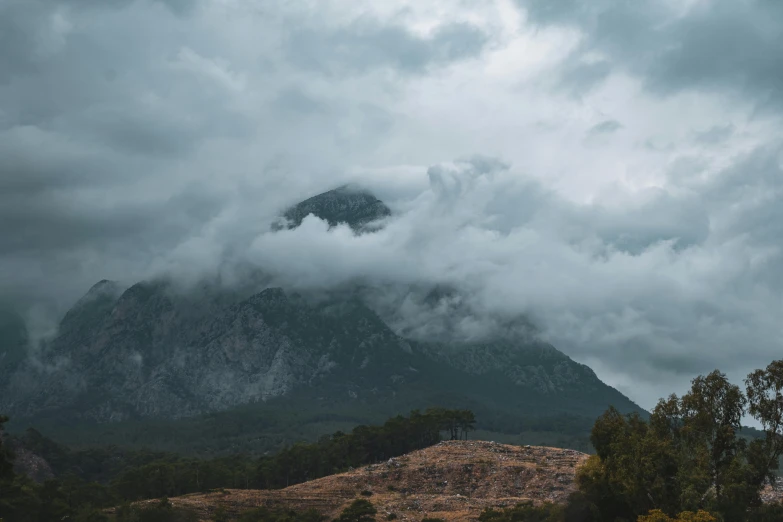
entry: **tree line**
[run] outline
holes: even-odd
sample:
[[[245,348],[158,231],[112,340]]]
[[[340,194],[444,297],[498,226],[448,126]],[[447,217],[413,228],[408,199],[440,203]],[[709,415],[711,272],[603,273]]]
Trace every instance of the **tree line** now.
[[[440,441],[444,432],[451,438],[465,437],[475,427],[475,418],[471,411],[432,408],[422,412],[414,409],[408,417],[398,416],[388,420],[382,426],[358,426],[349,433],[338,432],[312,443],[298,443],[275,454],[254,459],[242,455],[204,460],[159,453],[142,452],[138,454],[122,455],[114,449],[100,449],[80,454],[78,462],[63,448],[35,432],[28,434],[27,441],[66,472],[57,478],[38,485],[28,478],[14,473],[12,453],[8,444],[3,442],[2,427],[8,417],[0,417],[0,517],[15,522],[59,520],[100,521],[100,509],[143,499],[170,497],[222,488],[242,489],[247,488],[276,489],[344,471],[350,468],[374,463],[430,446]]]

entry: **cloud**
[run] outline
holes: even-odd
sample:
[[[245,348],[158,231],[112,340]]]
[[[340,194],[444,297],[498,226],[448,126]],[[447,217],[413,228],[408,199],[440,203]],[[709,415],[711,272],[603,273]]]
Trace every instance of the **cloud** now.
[[[751,96],[755,103],[779,105],[783,100],[783,59],[777,51],[783,36],[783,9],[779,3],[766,0],[749,0],[745,1],[715,0],[685,2],[651,1],[643,4],[602,0],[587,2],[580,0],[517,0],[533,24],[571,26],[582,34],[582,41],[562,72],[562,81],[575,89],[580,89],[581,69],[599,64],[603,73],[593,78],[607,77],[606,70],[610,64],[613,72],[632,74],[641,78],[650,91],[665,95],[685,88],[704,89],[719,89]],[[581,87],[588,90],[595,82],[587,81]]]
[[[487,36],[477,27],[463,23],[449,24],[438,28],[428,37],[419,37],[403,27],[392,25],[381,25],[368,21],[360,20],[346,27],[339,27],[327,32],[322,27],[294,29],[284,43],[288,59],[300,67],[330,74],[361,73],[376,67],[390,67],[401,72],[414,73],[423,73],[430,67],[449,63],[458,60],[477,56],[482,50],[487,41]]]
[[[774,357],[780,348],[775,316],[782,312],[775,288],[780,284],[781,250],[770,237],[760,243],[734,227],[753,216],[765,218],[778,207],[780,193],[721,223],[721,206],[715,200],[673,195],[664,189],[641,195],[638,201],[577,206],[519,176],[500,162],[488,171],[486,159],[437,166],[430,169],[430,189],[418,198],[416,206],[373,235],[354,236],[346,226],[328,231],[327,225],[312,217],[298,229],[258,237],[249,255],[287,285],[307,289],[339,286],[355,279],[382,284],[426,285],[439,284],[459,289],[473,311],[472,322],[452,326],[469,338],[502,326],[498,319],[527,313],[551,340],[582,361],[600,361],[605,374],[637,375],[641,380],[662,378],[681,387],[695,374],[719,366],[729,371],[737,367],[738,347],[752,344],[753,353],[743,352],[743,371]],[[765,162],[771,152],[760,149],[716,177],[704,193],[719,192],[741,179],[738,173],[750,168],[760,173],[759,161],[768,180],[777,179],[775,166]],[[420,322],[423,309],[401,296],[394,305],[409,307],[394,310],[397,328],[432,333],[433,325]],[[652,398],[642,399],[650,407]]]
[[[360,279],[397,328],[415,336],[453,330],[470,339],[512,327],[521,314],[531,318],[551,341],[646,406],[673,390],[678,392],[694,374],[721,366],[738,376],[780,354],[781,226],[780,15],[778,3],[757,0],[621,3],[601,0],[450,2],[436,0],[364,3],[335,0],[288,3],[152,1],[58,2],[9,0],[0,3],[0,291],[43,333],[96,281],[105,278],[130,283],[166,272],[189,282],[218,273],[237,283],[260,267],[292,286],[323,290]],[[270,235],[269,224],[286,206],[349,181],[370,188],[396,212],[382,232],[360,236],[310,218],[298,229]],[[433,284],[459,289],[459,297],[442,302],[443,315],[431,315],[421,303]]]
[[[734,124],[728,123],[730,124],[714,126],[707,130],[695,133],[695,140],[700,143],[705,144],[718,144],[730,138],[736,130]]]
[[[615,120],[606,120],[595,125],[588,130],[588,134],[592,135],[603,134],[609,134],[614,132],[624,127],[620,123]]]

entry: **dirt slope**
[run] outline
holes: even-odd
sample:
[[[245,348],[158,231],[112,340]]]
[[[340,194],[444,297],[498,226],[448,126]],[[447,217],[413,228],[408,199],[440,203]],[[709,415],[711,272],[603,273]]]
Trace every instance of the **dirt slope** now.
[[[282,507],[300,510],[315,508],[332,519],[355,498],[368,498],[378,509],[378,520],[385,520],[386,514],[395,513],[400,520],[417,522],[426,517],[437,517],[449,520],[475,520],[484,508],[514,505],[524,500],[561,502],[575,489],[574,476],[576,467],[588,457],[584,454],[573,450],[544,447],[520,447],[481,441],[446,441],[432,447],[381,463],[278,490],[226,490],[222,492],[189,495],[171,499],[173,504],[196,509],[206,521],[220,504],[230,513],[235,514],[257,506]]]

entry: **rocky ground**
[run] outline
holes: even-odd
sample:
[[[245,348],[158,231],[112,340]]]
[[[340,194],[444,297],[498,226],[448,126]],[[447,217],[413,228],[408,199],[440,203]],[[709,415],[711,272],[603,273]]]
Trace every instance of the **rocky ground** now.
[[[768,503],[783,502],[783,478],[779,478],[775,484],[769,484],[765,486],[761,493],[761,498],[763,502]]]
[[[259,490],[227,490],[205,494],[194,494],[171,499],[172,504],[195,509],[205,521],[221,504],[228,513],[235,514],[258,506],[281,507],[299,510],[314,508],[332,519],[355,498],[366,498],[374,504],[381,520],[391,513],[396,514],[399,520],[417,522],[426,517],[436,517],[448,520],[475,520],[484,508],[511,506],[526,500],[561,502],[575,489],[574,478],[576,467],[588,457],[584,454],[573,450],[546,447],[514,446],[482,441],[444,441],[435,446],[384,462],[275,491]]]

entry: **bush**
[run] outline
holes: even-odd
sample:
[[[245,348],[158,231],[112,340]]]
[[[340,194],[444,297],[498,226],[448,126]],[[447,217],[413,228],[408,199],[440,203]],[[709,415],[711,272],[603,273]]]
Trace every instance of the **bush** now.
[[[229,522],[230,518],[224,506],[220,505],[216,510],[213,516],[213,522]]]
[[[162,500],[154,504],[142,506],[124,506],[118,509],[116,522],[198,522],[198,517],[195,512],[182,508],[174,507],[167,498],[163,498]]]
[[[560,522],[563,518],[564,507],[546,502],[540,506],[536,506],[531,502],[521,503],[514,507],[501,510],[490,508],[485,509],[479,516],[479,522]]]
[[[350,504],[347,508],[345,508],[337,520],[339,522],[374,522],[377,511],[370,501],[363,499],[357,499]]]
[[[695,512],[682,512],[675,518],[671,518],[660,510],[656,509],[649,512],[649,515],[638,516],[638,522],[717,522],[717,518],[710,513],[702,510]]]

